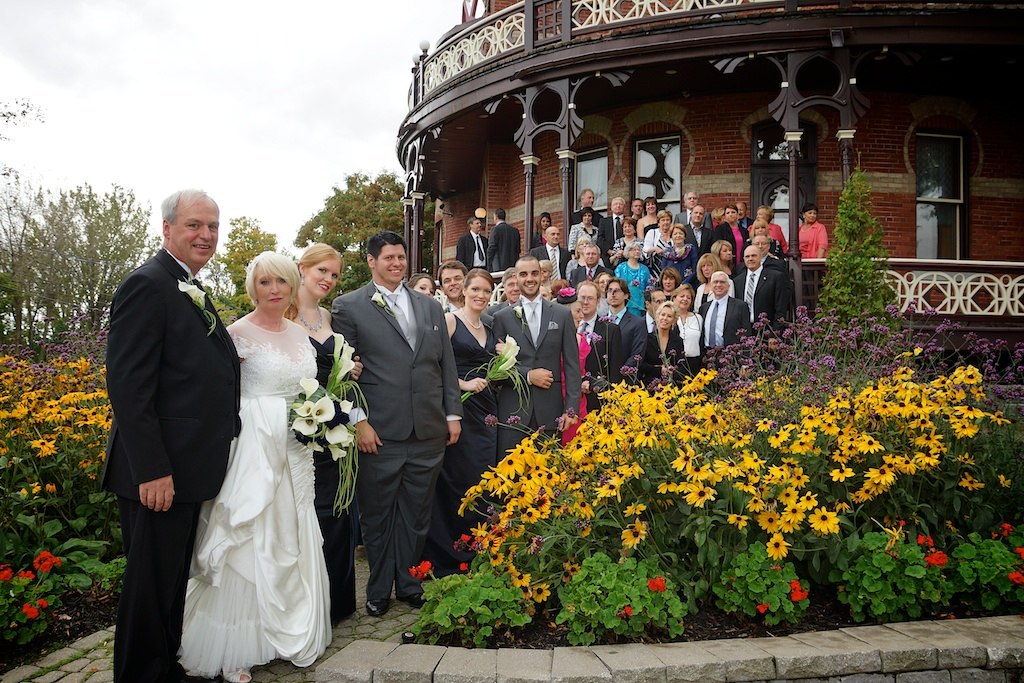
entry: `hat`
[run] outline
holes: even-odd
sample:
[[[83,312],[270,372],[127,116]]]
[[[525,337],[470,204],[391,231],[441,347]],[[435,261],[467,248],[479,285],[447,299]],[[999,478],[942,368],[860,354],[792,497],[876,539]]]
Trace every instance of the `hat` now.
[[[577,296],[576,289],[569,287],[563,287],[557,293],[557,303],[564,305],[569,305],[573,303],[577,300]]]

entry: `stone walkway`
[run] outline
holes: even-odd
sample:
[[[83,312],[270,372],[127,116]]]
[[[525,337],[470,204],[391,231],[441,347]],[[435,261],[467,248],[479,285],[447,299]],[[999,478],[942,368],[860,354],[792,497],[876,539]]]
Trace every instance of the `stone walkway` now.
[[[547,650],[471,650],[414,644],[401,646],[401,635],[415,624],[417,612],[396,600],[385,618],[371,618],[361,609],[334,629],[332,643],[315,665],[303,670],[278,660],[253,670],[253,682],[438,683],[686,683],[799,680],[803,683],[1024,683],[1024,617],[1012,616],[954,621],[915,622],[859,627],[781,637],[642,645],[601,646]],[[108,628],[84,638],[33,663],[0,675],[0,683],[112,682],[111,662],[113,631]],[[358,605],[364,604],[363,586],[367,570],[364,558],[357,562]]]

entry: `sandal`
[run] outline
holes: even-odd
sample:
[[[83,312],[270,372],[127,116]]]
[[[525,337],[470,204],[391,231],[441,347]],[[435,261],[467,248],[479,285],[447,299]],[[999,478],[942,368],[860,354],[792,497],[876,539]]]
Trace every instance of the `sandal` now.
[[[224,671],[222,676],[224,680],[230,683],[249,683],[253,680],[249,669],[239,669],[234,671]]]

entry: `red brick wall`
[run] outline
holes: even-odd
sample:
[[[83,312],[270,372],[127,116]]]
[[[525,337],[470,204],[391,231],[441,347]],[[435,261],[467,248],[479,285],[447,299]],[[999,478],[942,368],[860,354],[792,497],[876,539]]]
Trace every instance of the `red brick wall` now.
[[[915,131],[949,131],[966,135],[968,161],[965,182],[968,195],[969,255],[971,259],[1024,261],[1024,241],[1020,240],[1018,223],[1024,212],[1024,170],[1018,162],[1024,155],[1024,144],[1016,133],[1019,127],[1010,110],[979,99],[965,102],[905,94],[866,92],[872,106],[858,123],[854,143],[854,160],[869,174],[876,213],[885,231],[885,243],[893,257],[916,256],[916,226]],[[636,138],[669,133],[682,134],[683,191],[697,189],[705,206],[712,207],[741,199],[749,201],[751,161],[750,126],[767,118],[767,105],[774,95],[767,93],[684,99],[673,102],[625,106],[598,113],[612,122],[608,137],[584,131],[574,148],[579,151],[600,146],[609,147],[608,197],[632,195],[633,142]],[[522,229],[525,183],[519,149],[510,144],[489,145],[481,190],[447,200],[447,207],[460,207],[455,218],[445,220],[445,255],[466,230],[465,219],[482,200],[489,210],[502,205],[509,213],[509,221]],[[816,196],[822,220],[831,231],[841,184],[841,161],[835,135],[839,125],[837,112],[821,107],[805,114],[818,126]],[[535,178],[535,216],[547,209],[557,225],[564,225],[555,135],[546,135],[536,142],[534,154],[541,159]],[[671,120],[673,111],[686,113]]]

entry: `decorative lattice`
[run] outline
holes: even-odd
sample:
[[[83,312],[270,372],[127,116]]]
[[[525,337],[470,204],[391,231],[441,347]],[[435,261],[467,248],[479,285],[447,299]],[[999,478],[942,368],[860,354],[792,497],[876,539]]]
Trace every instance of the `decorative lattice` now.
[[[897,293],[900,309],[906,312],[912,303],[917,310],[932,308],[940,315],[957,316],[985,316],[1024,317],[1024,274],[1014,274],[983,272],[912,271],[901,273],[889,270],[888,275]]]
[[[500,15],[431,56],[424,64],[423,73],[423,93],[428,94],[450,80],[481,63],[506,53],[524,47],[524,13],[520,12]]]

